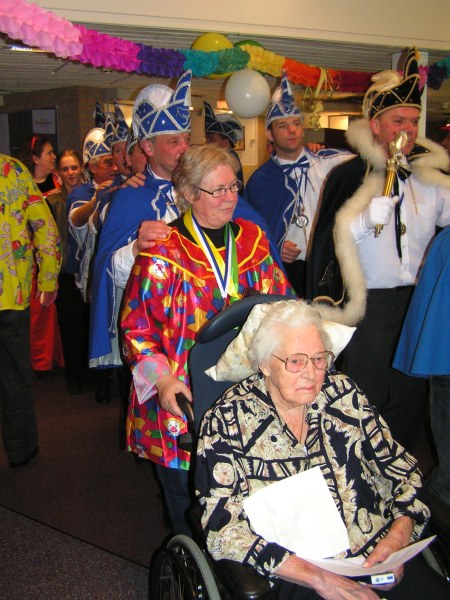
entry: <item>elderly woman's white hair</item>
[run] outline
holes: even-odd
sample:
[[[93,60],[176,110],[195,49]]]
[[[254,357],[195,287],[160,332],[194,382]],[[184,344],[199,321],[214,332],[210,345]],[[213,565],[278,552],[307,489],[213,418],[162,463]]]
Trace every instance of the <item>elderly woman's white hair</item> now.
[[[231,342],[216,364],[205,371],[214,381],[228,381],[237,382],[259,371],[259,368],[273,351],[280,345],[283,335],[287,328],[296,327],[302,329],[312,325],[317,327],[324,343],[325,349],[331,351],[336,359],[350,340],[356,328],[323,319],[317,309],[303,300],[281,300],[283,301],[257,303],[252,309],[240,332]]]
[[[249,351],[250,359],[254,368],[257,368],[266,363],[271,355],[282,344],[284,335],[287,329],[305,329],[311,326],[316,327],[322,338],[326,350],[330,349],[330,341],[322,319],[318,310],[305,302],[300,300],[289,300],[273,304],[270,311],[266,313],[262,320],[251,341]]]

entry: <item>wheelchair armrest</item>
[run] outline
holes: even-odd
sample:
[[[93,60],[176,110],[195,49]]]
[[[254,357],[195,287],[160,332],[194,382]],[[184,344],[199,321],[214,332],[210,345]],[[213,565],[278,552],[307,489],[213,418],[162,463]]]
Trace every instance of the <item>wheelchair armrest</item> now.
[[[241,600],[254,600],[262,598],[270,591],[270,585],[268,579],[261,575],[251,566],[227,559],[213,562],[222,573],[233,598]]]

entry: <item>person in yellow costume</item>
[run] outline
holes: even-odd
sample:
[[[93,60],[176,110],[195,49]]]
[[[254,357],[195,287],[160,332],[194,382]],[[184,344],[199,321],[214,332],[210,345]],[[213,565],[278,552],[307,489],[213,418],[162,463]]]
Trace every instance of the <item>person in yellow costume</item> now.
[[[0,226],[1,230],[0,275],[0,362],[2,366],[0,371],[1,415],[4,447],[11,467],[22,467],[38,454],[38,433],[32,393],[32,374],[30,358],[30,301],[34,261],[38,266],[37,289],[42,306],[47,306],[54,302],[57,292],[57,283],[61,262],[61,242],[55,222],[46,203],[30,173],[22,163],[11,157],[0,154]]]

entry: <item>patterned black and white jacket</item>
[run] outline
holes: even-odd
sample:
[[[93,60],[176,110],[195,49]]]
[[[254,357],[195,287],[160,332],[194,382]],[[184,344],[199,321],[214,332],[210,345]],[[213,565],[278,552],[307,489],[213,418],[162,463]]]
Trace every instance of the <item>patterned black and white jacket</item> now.
[[[412,541],[417,541],[431,515],[418,496],[422,483],[416,460],[394,441],[387,426],[352,380],[340,373],[327,373],[322,390],[308,409],[307,421],[309,426],[305,450],[279,416],[266,389],[263,375],[258,373],[231,387],[204,417],[199,438],[196,466],[196,492],[203,509],[202,523],[209,551],[215,560],[226,558],[251,565],[260,573],[269,576],[280,567],[290,552],[274,543],[269,543],[253,531],[243,508],[243,499],[265,486],[313,467],[319,466],[348,531],[350,550],[339,555],[343,557],[362,555],[367,556],[389,529],[394,519],[404,515],[410,516],[415,522]]]

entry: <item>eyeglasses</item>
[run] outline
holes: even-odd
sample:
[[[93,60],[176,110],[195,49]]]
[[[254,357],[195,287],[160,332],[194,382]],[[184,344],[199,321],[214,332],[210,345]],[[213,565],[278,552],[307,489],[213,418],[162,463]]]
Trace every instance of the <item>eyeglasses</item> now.
[[[289,372],[297,373],[303,371],[306,367],[309,361],[311,361],[316,369],[321,370],[325,370],[331,366],[335,358],[333,352],[329,351],[323,351],[309,357],[303,353],[298,353],[290,355],[284,359],[272,354],[276,358],[285,364],[285,368]]]
[[[220,198],[225,196],[228,190],[229,190],[233,193],[237,192],[241,189],[242,185],[241,181],[238,180],[229,187],[220,187],[212,191],[207,190],[197,186],[195,186],[197,189],[211,195],[214,198]]]

